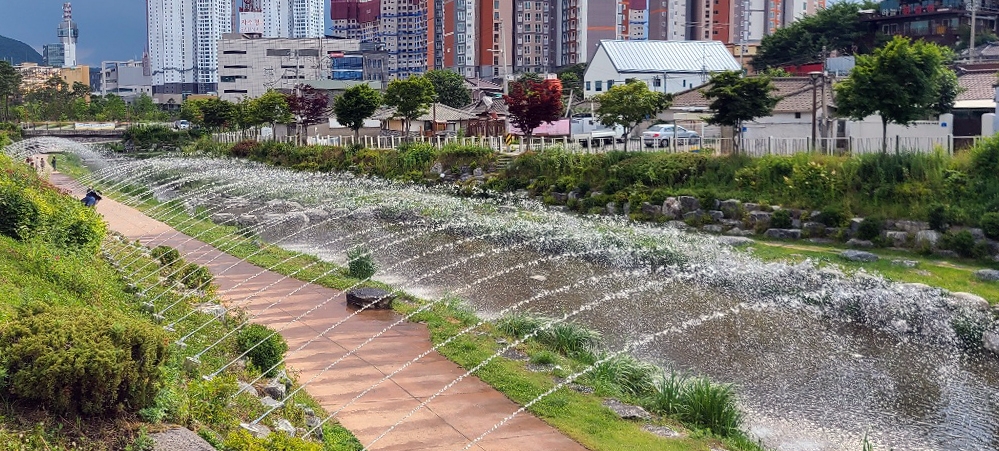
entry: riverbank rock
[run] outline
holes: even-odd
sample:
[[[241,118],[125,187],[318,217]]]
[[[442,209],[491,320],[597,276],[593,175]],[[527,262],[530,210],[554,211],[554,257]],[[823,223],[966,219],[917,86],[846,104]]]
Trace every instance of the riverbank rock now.
[[[718,242],[722,244],[728,245],[734,247],[741,247],[749,245],[754,243],[754,240],[746,237],[738,236],[722,236],[718,238]]]
[[[689,212],[699,210],[701,209],[700,203],[698,199],[692,196],[679,196],[677,199],[680,205],[681,209],[685,212]]]
[[[916,233],[915,242],[917,246],[924,245],[931,247],[935,247],[940,238],[941,234],[939,232],[932,230],[921,230]]]
[[[683,212],[682,208],[678,200],[674,197],[667,197],[662,206],[662,214],[666,215],[667,217],[674,218],[682,216]]]
[[[710,210],[706,212],[710,217],[712,221],[716,222],[721,220],[724,219],[724,214],[722,211],[718,210]]]
[[[391,309],[394,296],[387,291],[375,288],[359,288],[348,291],[346,295],[347,304],[355,307],[362,308],[369,306],[370,309]]]
[[[874,254],[869,252],[852,250],[848,250],[840,253],[840,257],[850,261],[859,262],[873,262],[878,260],[880,258]]]
[[[749,215],[749,220],[750,224],[754,225],[761,224],[769,224],[771,221],[772,214],[768,212],[760,211],[752,211]]]
[[[263,389],[264,393],[276,400],[284,399],[287,390],[286,386],[282,383],[275,379]]]
[[[725,235],[740,237],[745,237],[750,236],[754,234],[751,230],[744,230],[739,227],[735,227],[725,232],[724,231]]]
[[[720,202],[719,210],[723,212],[725,218],[736,219],[741,219],[741,201],[734,199],[731,199]]]
[[[702,227],[702,231],[709,233],[715,234],[719,234],[722,233],[724,229],[723,226],[716,224],[710,224]]]
[[[148,435],[153,441],[153,451],[215,451],[214,447],[195,433],[185,428],[177,427],[161,432]]]
[[[260,424],[241,423],[240,426],[244,429],[251,433],[254,437],[259,438],[265,438],[270,435],[271,431],[267,426]]]
[[[874,245],[872,241],[866,240],[862,240],[854,238],[847,241],[846,245],[850,247],[857,248],[872,248]]]
[[[801,229],[778,229],[772,228],[767,230],[764,234],[768,238],[788,240],[793,239],[801,239]]]
[[[890,245],[897,247],[903,247],[908,243],[909,239],[909,233],[902,231],[887,231],[883,234]]]
[[[666,426],[650,425],[646,425],[642,427],[644,430],[658,436],[668,438],[675,438],[683,436],[678,432]]]
[[[954,301],[953,305],[962,306],[981,311],[989,311],[990,305],[988,301],[982,297],[971,293],[963,292],[955,292],[950,294]]]
[[[974,275],[976,279],[988,282],[999,281],[999,270],[987,269],[983,269],[981,270],[975,271]]]
[[[887,228],[914,234],[924,230],[929,229],[929,224],[925,222],[902,220],[886,223]]]
[[[825,224],[818,222],[805,222],[802,226],[802,233],[807,237],[821,237],[825,236],[826,228]]]
[[[642,420],[647,421],[651,419],[651,415],[644,409],[642,407],[626,404],[615,399],[608,399],[602,404],[610,409],[622,419]]]
[[[654,205],[647,202],[643,202],[641,206],[641,210],[644,214],[652,216],[657,216],[662,214],[662,207],[658,205]]]
[[[891,264],[895,266],[899,266],[907,268],[914,268],[918,266],[919,261],[909,260],[891,260]]]

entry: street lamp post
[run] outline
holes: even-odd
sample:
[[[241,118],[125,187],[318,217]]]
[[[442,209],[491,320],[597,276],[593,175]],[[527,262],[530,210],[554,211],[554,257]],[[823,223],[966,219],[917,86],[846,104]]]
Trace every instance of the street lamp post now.
[[[820,77],[822,77],[823,73],[818,71],[814,71],[807,74],[810,76],[812,83],[812,109],[811,128],[812,126],[811,135],[811,149],[813,152],[817,148],[816,144],[817,136],[817,82]]]

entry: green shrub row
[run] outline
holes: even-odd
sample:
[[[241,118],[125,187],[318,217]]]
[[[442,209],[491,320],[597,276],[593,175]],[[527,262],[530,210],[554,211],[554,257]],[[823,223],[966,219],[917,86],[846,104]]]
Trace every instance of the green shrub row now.
[[[160,263],[169,281],[174,282],[179,282],[187,288],[194,289],[203,290],[207,292],[212,292],[215,288],[211,285],[214,280],[214,276],[208,268],[194,263],[184,261],[181,257],[179,251],[168,246],[161,245],[151,249],[151,256]]]
[[[159,125],[147,125],[145,126],[133,126],[128,128],[123,135],[122,139],[138,151],[177,151],[203,136],[203,132],[197,129],[175,130],[170,127]]]
[[[77,200],[62,194],[52,185],[38,178],[36,173],[23,164],[15,164],[8,156],[0,155],[0,220],[0,234],[20,240],[40,240],[53,244],[62,249],[83,251],[92,253],[96,252],[107,232],[107,226],[93,209],[85,207]]]

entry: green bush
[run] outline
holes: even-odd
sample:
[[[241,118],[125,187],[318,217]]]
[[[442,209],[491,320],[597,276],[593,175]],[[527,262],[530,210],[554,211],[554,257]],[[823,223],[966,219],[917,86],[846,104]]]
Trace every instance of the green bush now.
[[[518,312],[503,317],[496,321],[496,328],[503,333],[516,338],[521,338],[533,332],[542,326],[545,322],[540,317]]]
[[[669,372],[663,371],[655,380],[652,387],[651,394],[646,396],[643,404],[649,411],[662,416],[670,416],[678,414],[683,410],[683,393],[687,382],[686,378],[674,371]]]
[[[945,205],[939,204],[933,204],[928,211],[927,218],[930,228],[937,231],[946,231],[949,225],[949,218],[948,209]]]
[[[348,251],[348,276],[362,280],[371,278],[376,272],[377,268],[375,264],[371,253],[365,248],[359,246]]]
[[[596,347],[600,340],[601,334],[595,330],[576,324],[564,322],[560,322],[550,327],[539,331],[534,339],[549,349],[566,356],[577,356],[591,351]]]
[[[951,250],[963,257],[968,258],[975,256],[975,240],[973,235],[967,230],[963,230],[957,233],[944,235],[942,240],[941,247]]]
[[[862,240],[872,240],[879,237],[884,226],[884,222],[880,219],[870,218],[864,218],[859,225],[858,232],[858,237]]]
[[[255,367],[270,377],[276,374],[278,366],[283,359],[284,354],[288,349],[287,343],[280,334],[266,326],[257,324],[250,324],[242,329],[237,335],[237,344],[241,353],[246,353]]]
[[[162,266],[168,267],[173,265],[176,263],[181,261],[181,257],[179,251],[171,247],[162,245],[156,247],[151,250],[151,256],[160,262]]]
[[[834,207],[827,207],[821,211],[819,215],[816,219],[828,227],[841,227],[846,221],[846,215],[840,208]]]
[[[980,228],[982,229],[986,237],[993,239],[999,239],[999,213],[993,212],[983,214],[979,221]]]
[[[743,414],[738,410],[735,400],[736,396],[733,387],[727,384],[715,384],[706,379],[699,378],[687,383],[682,393],[681,406],[678,417],[683,421],[709,429],[714,433],[723,436],[728,436],[738,432],[743,420]]]
[[[783,209],[781,209],[774,212],[771,217],[770,227],[780,229],[787,229],[791,228],[793,223],[792,218],[790,211]]]
[[[176,274],[183,285],[191,289],[197,289],[202,290],[210,288],[210,284],[214,281],[214,275],[206,267],[193,263],[186,263]]]
[[[16,398],[39,403],[49,409],[64,414],[98,415],[118,411],[136,411],[151,404],[160,388],[161,366],[167,354],[167,341],[163,331],[147,322],[113,311],[82,307],[59,307],[36,304],[24,309],[12,322],[0,328],[0,359],[11,380],[5,390]]]
[[[600,392],[616,396],[625,395],[638,397],[647,394],[653,389],[655,382],[655,376],[658,370],[655,366],[641,361],[627,354],[622,354],[606,360],[596,365],[586,376],[585,381],[593,386]]]

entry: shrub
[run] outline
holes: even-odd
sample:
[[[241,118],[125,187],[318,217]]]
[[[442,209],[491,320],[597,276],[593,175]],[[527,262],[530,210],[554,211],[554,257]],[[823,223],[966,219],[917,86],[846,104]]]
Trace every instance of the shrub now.
[[[643,404],[649,411],[662,416],[668,416],[680,413],[682,409],[683,392],[687,382],[686,378],[676,372],[669,372],[663,371],[656,379],[653,385],[651,394],[645,400]]]
[[[816,220],[824,224],[828,227],[841,227],[846,220],[846,214],[841,209],[834,207],[828,207],[822,210]]]
[[[143,321],[114,311],[80,307],[57,307],[34,305],[25,309],[9,324],[0,330],[0,351],[6,371],[10,374],[10,382],[6,390],[15,397],[39,403],[54,411],[67,414],[97,415],[120,410],[136,411],[152,403],[160,387],[160,366],[166,358],[167,342],[163,330]]]
[[[517,338],[521,338],[540,328],[544,321],[542,318],[524,313],[516,313],[505,316],[496,322],[496,327],[502,332],[510,336]]]
[[[743,415],[738,409],[735,402],[735,393],[731,385],[725,384],[715,384],[706,379],[701,378],[688,382],[682,392],[681,408],[679,414],[681,420],[709,429],[714,433],[724,436],[730,435],[738,431],[743,419]]]
[[[594,330],[576,324],[560,322],[548,328],[542,330],[535,336],[535,340],[542,344],[552,351],[568,356],[580,355],[593,350],[598,343],[601,337],[600,333]]]
[[[930,228],[937,231],[944,231],[948,228],[949,218],[947,206],[940,204],[934,204],[930,206],[927,214],[927,218]]]
[[[879,237],[884,226],[884,224],[882,220],[874,218],[864,218],[859,225],[858,232],[858,238],[865,240],[872,240]]]
[[[156,247],[151,250],[151,256],[159,261],[162,266],[170,266],[177,262],[181,259],[179,251],[171,247],[162,245]]]
[[[248,158],[256,153],[256,151],[259,146],[259,142],[252,140],[244,140],[233,145],[229,152],[232,157],[241,158]]]
[[[612,394],[620,394],[634,396],[641,396],[651,391],[654,384],[654,377],[657,370],[655,366],[641,361],[627,354],[622,354],[596,365],[587,376],[587,380],[599,390],[608,391]]]
[[[288,349],[288,345],[281,335],[266,326],[257,324],[250,324],[241,330],[237,336],[237,342],[240,352],[246,354],[257,368],[264,372],[266,376],[271,377],[275,375],[279,364],[283,359],[284,354]]]
[[[180,275],[180,279],[183,285],[191,289],[207,289],[214,279],[213,275],[206,267],[193,263],[186,263],[178,273]]]
[[[781,209],[774,212],[771,217],[770,227],[780,229],[787,229],[791,228],[793,223],[790,211],[783,209]]]
[[[993,239],[999,239],[999,213],[994,212],[990,212],[984,214],[979,221],[980,228],[982,229],[986,237]]]
[[[943,236],[940,245],[943,248],[951,250],[963,257],[969,258],[974,256],[975,244],[975,240],[972,234],[967,229],[954,234],[948,234]]]
[[[357,247],[348,251],[348,276],[358,279],[369,279],[376,273],[377,269],[370,251],[362,247]]]

